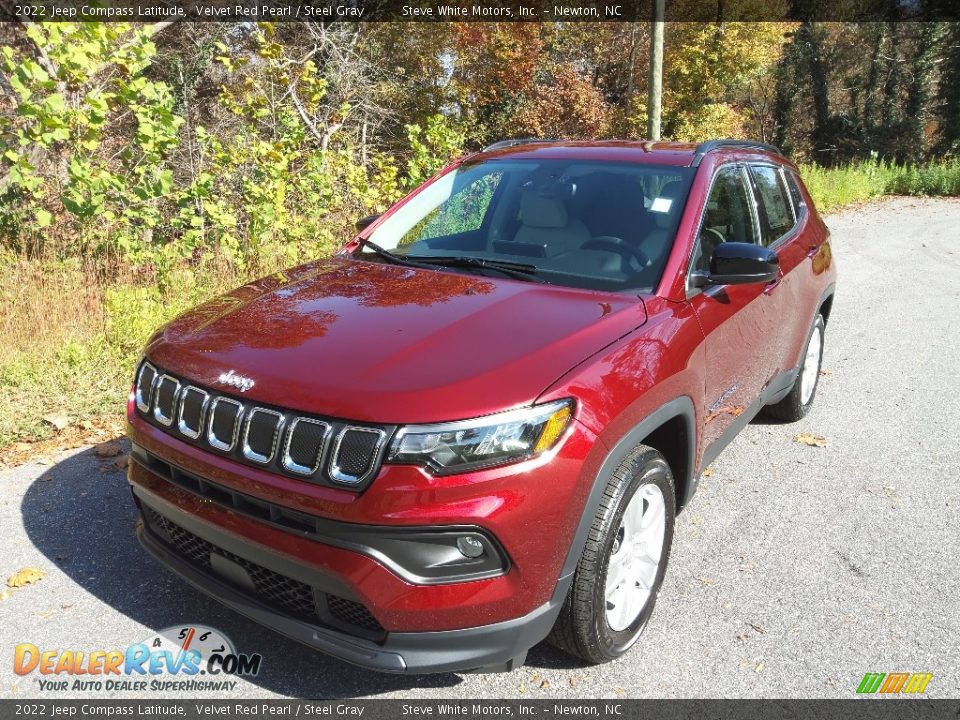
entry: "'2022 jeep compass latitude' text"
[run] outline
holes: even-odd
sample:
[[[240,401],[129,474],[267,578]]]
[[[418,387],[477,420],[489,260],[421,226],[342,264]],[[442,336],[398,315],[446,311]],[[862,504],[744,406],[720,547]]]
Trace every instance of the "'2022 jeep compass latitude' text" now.
[[[677,511],[691,500],[701,471],[761,409],[782,420],[799,420],[813,403],[836,277],[828,234],[792,164],[773,147],[739,140],[702,143],[504,141],[456,162],[383,215],[362,221],[360,233],[338,255],[258,280],[178,317],[150,339],[129,400],[130,484],[142,517],[139,540],[160,561],[223,603],[272,628],[351,663],[395,673],[509,669],[522,662],[528,649],[546,638],[593,663],[614,659],[631,648],[649,620],[666,569]]]

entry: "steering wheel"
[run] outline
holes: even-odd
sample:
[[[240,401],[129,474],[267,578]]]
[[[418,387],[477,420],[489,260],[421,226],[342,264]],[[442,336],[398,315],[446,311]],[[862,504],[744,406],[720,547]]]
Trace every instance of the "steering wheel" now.
[[[647,255],[637,248],[627,243],[621,238],[613,236],[597,236],[585,242],[581,245],[581,249],[596,249],[605,250],[617,253],[626,260],[632,258],[636,260],[641,268],[645,268],[651,266],[651,260]]]

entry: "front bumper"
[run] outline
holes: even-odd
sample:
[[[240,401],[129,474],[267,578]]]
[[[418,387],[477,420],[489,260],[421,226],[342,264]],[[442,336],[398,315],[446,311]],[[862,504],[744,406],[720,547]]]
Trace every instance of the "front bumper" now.
[[[564,565],[596,466],[585,460],[596,448],[596,436],[578,422],[553,454],[527,462],[438,479],[413,466],[385,466],[366,492],[356,493],[282,477],[205,452],[132,416],[127,429],[133,444],[128,481],[145,518],[138,532],[142,545],[163,563],[203,591],[266,626],[344,660],[387,672],[436,672],[509,669],[521,661],[528,649],[547,636],[563,603],[572,573]],[[502,566],[474,578],[447,568],[431,579],[402,572],[403,559],[395,543],[387,549],[381,541],[438,533],[470,531],[489,540],[502,558]],[[168,519],[193,538],[186,550],[201,548],[201,562],[170,542],[169,529],[157,528],[151,511]],[[264,596],[264,583],[277,592]]]
[[[506,671],[522,664],[528,649],[545,638],[554,623],[563,601],[563,593],[558,593],[549,602],[521,618],[472,628],[430,632],[374,632],[365,637],[318,625],[277,610],[259,599],[254,592],[245,590],[241,580],[200,567],[172,549],[146,518],[159,516],[224,552],[224,557],[233,557],[249,567],[259,567],[282,576],[308,582],[315,593],[329,592],[336,595],[349,595],[351,591],[336,579],[294,559],[248,543],[238,537],[206,523],[140,486],[133,485],[133,494],[144,515],[137,528],[138,539],[144,548],[160,562],[199,589],[236,611],[278,632],[345,661],[370,669],[395,673],[428,673],[462,671]]]

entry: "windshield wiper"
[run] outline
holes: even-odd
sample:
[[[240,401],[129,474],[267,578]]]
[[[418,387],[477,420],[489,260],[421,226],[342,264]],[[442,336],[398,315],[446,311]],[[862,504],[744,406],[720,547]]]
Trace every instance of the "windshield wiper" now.
[[[537,277],[539,270],[535,265],[482,258],[473,256],[414,256],[417,262],[430,265],[444,265],[452,267],[479,268],[488,269],[499,272],[509,277],[516,279],[545,283],[544,279]]]
[[[404,266],[415,267],[426,269],[432,269],[432,266],[426,263],[422,263],[413,261],[389,251],[368,239],[362,238],[358,241],[361,247],[367,247],[379,256],[391,263]]]

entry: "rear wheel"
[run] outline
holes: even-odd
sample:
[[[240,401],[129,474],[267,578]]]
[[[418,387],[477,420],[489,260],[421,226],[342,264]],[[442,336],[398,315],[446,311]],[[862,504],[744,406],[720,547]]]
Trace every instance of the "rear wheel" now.
[[[661,454],[652,448],[640,445],[633,450],[610,477],[574,576],[572,586],[550,638],[553,644],[592,663],[608,662],[624,654],[635,644],[651,616],[665,572],[673,535],[675,508],[674,482],[669,466]]]
[[[788,422],[798,421],[807,415],[815,399],[821,368],[825,323],[822,315],[818,314],[807,341],[799,373],[789,394],[777,403],[764,407],[764,413],[774,418]]]

